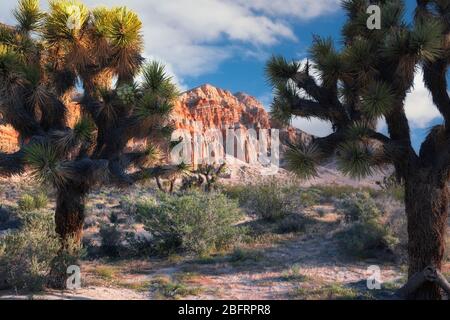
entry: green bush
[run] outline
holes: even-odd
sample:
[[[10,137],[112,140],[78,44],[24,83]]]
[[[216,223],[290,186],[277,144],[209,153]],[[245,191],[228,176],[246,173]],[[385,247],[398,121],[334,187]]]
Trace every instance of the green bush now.
[[[41,209],[46,207],[48,203],[48,197],[43,193],[39,193],[35,195],[26,194],[21,197],[18,202],[18,206],[20,211],[26,212]]]
[[[305,207],[310,207],[319,204],[321,200],[322,196],[320,190],[314,188],[310,188],[310,189],[303,190],[300,194],[300,198],[301,204]]]
[[[293,211],[293,197],[287,192],[289,189],[278,182],[274,180],[269,180],[248,187],[247,196],[247,206],[253,210],[256,215],[263,219],[271,221],[279,220],[288,215]]]
[[[161,195],[157,203],[147,201],[138,205],[138,214],[143,222],[146,230],[152,235],[154,248],[158,254],[166,255],[182,251],[203,255],[208,254],[216,250],[221,250],[229,247],[236,243],[240,238],[242,230],[235,225],[243,215],[236,202],[219,193],[206,194],[197,192],[190,192],[185,194],[173,195]]]
[[[30,194],[26,194],[22,196],[21,197],[18,202],[19,211],[20,210],[26,212],[31,211],[35,209],[35,204],[33,196],[29,195]]]
[[[395,237],[392,231],[384,221],[382,212],[377,204],[370,194],[366,192],[352,194],[346,197],[339,203],[338,207],[343,213],[345,217],[345,221],[348,225],[345,229],[337,234],[340,246],[348,255],[365,258],[383,258],[387,256],[393,257],[393,249],[400,241]]]
[[[103,224],[100,229],[99,233],[101,238],[101,246],[100,248],[102,253],[107,256],[114,258],[119,257],[121,251],[122,243],[124,237],[117,224]]]
[[[392,236],[388,229],[375,219],[364,221],[355,223],[343,231],[337,234],[337,240],[338,238],[340,248],[344,250],[347,255],[362,258],[381,258],[392,254],[391,248],[397,244],[398,240]]]
[[[241,205],[245,205],[248,199],[249,195],[248,189],[249,190],[248,186],[242,185],[224,185],[220,187],[220,188],[224,194],[225,194],[231,199],[238,200]]]
[[[7,286],[19,290],[36,291],[42,289],[46,281],[53,259],[55,258],[60,247],[58,238],[55,232],[55,226],[52,214],[31,212],[21,217],[23,225],[21,229],[7,235],[0,239],[0,278],[4,279]]]
[[[39,193],[33,197],[34,201],[35,210],[36,209],[41,209],[46,207],[48,203],[48,198],[46,194],[42,193]]]
[[[337,204],[337,208],[344,214],[345,222],[350,223],[360,221],[365,221],[380,218],[381,212],[376,203],[369,193],[365,192],[361,192],[359,193],[354,193],[346,196]]]
[[[284,218],[278,223],[277,232],[281,234],[292,233],[296,233],[305,231],[307,222],[306,223],[306,219],[302,216],[297,214],[294,214],[287,216]]]

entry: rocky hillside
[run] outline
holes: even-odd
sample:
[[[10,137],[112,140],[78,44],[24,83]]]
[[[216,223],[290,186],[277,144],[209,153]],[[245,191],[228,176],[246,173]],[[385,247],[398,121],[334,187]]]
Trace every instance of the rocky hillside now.
[[[310,139],[309,135],[295,128],[279,128],[271,121],[268,113],[260,102],[250,95],[241,92],[233,94],[229,91],[218,88],[208,84],[205,84],[182,94],[179,100],[176,104],[173,117],[177,129],[184,129],[192,133],[204,133],[211,129],[216,129],[221,131],[224,139],[226,130],[234,130],[235,133],[240,132],[247,133],[248,130],[253,129],[257,132],[261,141],[260,130],[280,129],[280,141],[300,139]],[[240,159],[247,163],[251,162],[252,155],[252,151],[245,146],[245,159]],[[269,149],[271,144],[271,138],[268,131],[264,143]],[[207,152],[220,153],[220,150],[208,150],[208,145],[203,145],[203,153]]]
[[[234,95],[231,92],[206,84],[202,86],[188,91],[182,94],[175,107],[174,118],[177,128],[187,129],[191,130],[196,128],[200,122],[204,129],[217,129],[221,130],[243,128],[267,129],[271,128],[269,117],[262,104],[252,97],[242,93]]]

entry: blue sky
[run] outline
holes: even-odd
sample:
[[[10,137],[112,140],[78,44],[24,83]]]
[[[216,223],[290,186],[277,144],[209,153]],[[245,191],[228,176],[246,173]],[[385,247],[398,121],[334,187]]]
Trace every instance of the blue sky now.
[[[125,5],[136,11],[144,23],[145,57],[164,61],[182,89],[188,89],[207,83],[235,92],[240,91],[246,92],[258,98],[268,107],[271,100],[271,89],[265,79],[264,66],[267,59],[273,54],[281,54],[290,59],[300,60],[306,58],[313,34],[333,37],[336,41],[340,41],[340,31],[345,19],[339,4],[341,0],[152,0],[84,0],[88,7]],[[414,90],[407,99],[407,115],[411,121],[412,133],[415,145],[419,145],[429,128],[440,121],[439,115],[432,103],[428,91],[424,88],[419,70],[416,78]],[[330,130],[329,124],[318,121],[311,122],[297,119],[293,124],[308,132],[319,135],[325,135]],[[1,1],[0,6],[0,21],[14,23],[11,12],[17,1]],[[416,0],[406,0],[409,21],[410,21]],[[48,7],[47,0],[40,0],[44,9]]]

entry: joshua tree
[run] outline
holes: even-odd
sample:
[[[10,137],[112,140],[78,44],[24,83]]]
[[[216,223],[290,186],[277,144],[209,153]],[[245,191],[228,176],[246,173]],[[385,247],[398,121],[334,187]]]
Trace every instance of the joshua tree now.
[[[395,168],[397,177],[404,183],[409,240],[409,275],[411,279],[429,266],[440,269],[443,262],[449,203],[450,145],[450,100],[447,91],[446,73],[450,60],[450,0],[418,1],[415,23],[412,27],[403,21],[404,3],[400,0],[369,1],[365,0],[344,0],[343,6],[348,15],[348,20],[343,28],[343,47],[337,50],[332,40],[315,37],[310,53],[312,63],[287,62],[283,57],[273,57],[267,64],[267,74],[276,92],[272,107],[272,116],[287,122],[294,116],[310,118],[317,118],[331,122],[334,132],[327,137],[314,139],[310,144],[292,145],[286,156],[293,171],[306,178],[316,175],[316,165],[336,156],[339,168],[344,173],[356,178],[370,175],[380,166],[391,163]],[[417,153],[412,146],[409,125],[404,106],[405,97],[412,87],[416,69],[423,66],[425,83],[433,96],[434,102],[444,119],[443,124],[433,127]],[[416,290],[407,294],[410,299],[441,299],[440,286],[434,282],[425,282]],[[369,30],[366,23],[369,17],[366,12],[369,4],[378,4],[382,9],[382,30]],[[376,131],[376,123],[381,117],[387,121],[388,135]]]
[[[124,7],[108,9],[100,8],[90,11],[81,2],[70,0],[50,1],[49,13],[41,13],[38,0],[20,0],[18,8],[13,12],[19,25],[12,27],[0,24],[0,113],[4,120],[9,123],[19,132],[21,140],[20,150],[12,154],[0,153],[0,174],[7,175],[20,174],[30,170],[38,181],[49,184],[56,189],[57,201],[55,216],[56,228],[64,247],[70,238],[79,243],[82,236],[85,199],[90,189],[99,184],[110,183],[127,186],[141,179],[153,177],[159,173],[178,169],[170,166],[152,167],[155,163],[158,146],[163,144],[171,133],[170,116],[173,102],[177,95],[177,89],[161,64],[154,62],[145,64],[142,56],[143,44],[140,20],[136,14]],[[75,97],[81,106],[82,116],[72,129],[66,125],[66,110]],[[142,139],[150,142],[146,148],[138,150],[127,148],[130,139]],[[140,71],[142,75],[142,81],[138,83],[133,81]]]

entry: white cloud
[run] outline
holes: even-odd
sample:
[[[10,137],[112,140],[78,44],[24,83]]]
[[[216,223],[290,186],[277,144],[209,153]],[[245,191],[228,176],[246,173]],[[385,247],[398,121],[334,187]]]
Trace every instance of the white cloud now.
[[[275,16],[279,15],[286,16],[290,16],[304,20],[314,18],[321,15],[334,12],[338,10],[340,5],[340,0],[298,0],[238,0],[241,4],[253,10],[259,11],[271,16]]]
[[[339,0],[271,0],[164,0],[112,0],[108,1],[94,0],[83,1],[91,7],[102,5],[108,6],[125,5],[137,12],[143,21],[145,42],[145,55],[156,57],[168,63],[175,74],[181,79],[187,76],[196,76],[214,71],[227,59],[243,52],[242,47],[252,45],[257,52],[261,47],[273,45],[282,39],[295,39],[291,26],[281,18],[292,17],[300,19],[310,19],[337,10],[336,4]],[[3,1],[0,5],[0,22],[13,23],[11,12],[17,1]],[[47,1],[42,1],[43,9],[48,7]]]
[[[309,134],[319,137],[323,137],[327,136],[333,132],[331,123],[329,122],[314,118],[309,119],[296,117],[293,121],[292,125],[297,128]]]
[[[433,102],[431,95],[429,91],[425,86],[423,79],[423,73],[421,69],[418,73],[417,71],[414,81],[414,88],[408,95],[405,102],[405,109],[407,117],[411,124],[411,128],[425,128],[429,126],[432,121],[436,119],[441,117],[441,115],[436,107]]]

